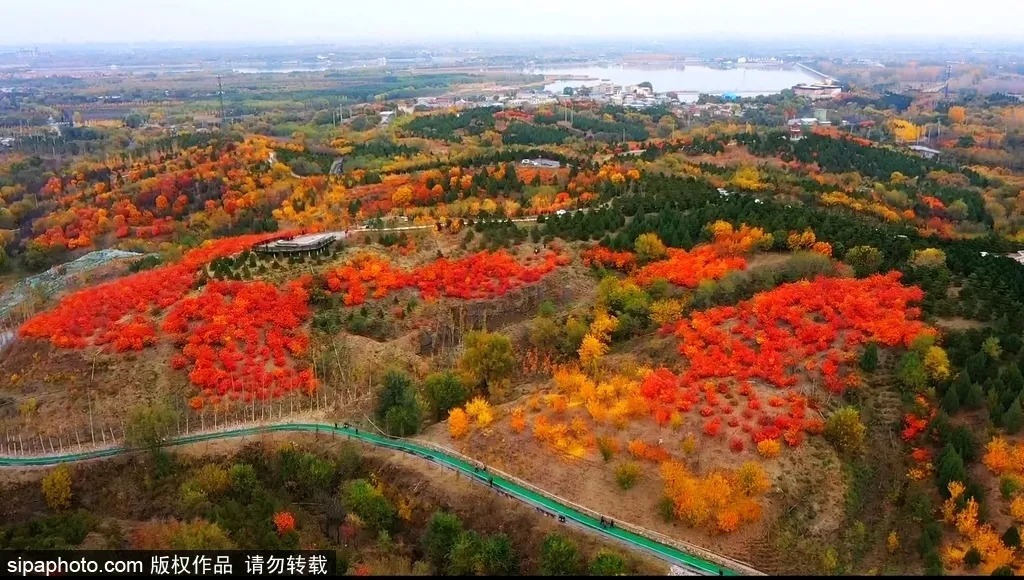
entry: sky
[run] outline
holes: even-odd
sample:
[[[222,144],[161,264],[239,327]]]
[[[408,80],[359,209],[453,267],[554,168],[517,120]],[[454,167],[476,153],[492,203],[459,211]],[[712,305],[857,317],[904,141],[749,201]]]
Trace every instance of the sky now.
[[[130,43],[163,42],[341,43],[354,42],[389,43],[405,41],[510,39],[520,37],[556,39],[629,37],[685,40],[694,37],[728,40],[729,36],[767,38],[830,36],[874,38],[942,36],[1024,38],[1024,0],[487,0],[150,0],[2,0],[0,11],[5,25],[0,44],[29,46],[62,43],[126,42]]]

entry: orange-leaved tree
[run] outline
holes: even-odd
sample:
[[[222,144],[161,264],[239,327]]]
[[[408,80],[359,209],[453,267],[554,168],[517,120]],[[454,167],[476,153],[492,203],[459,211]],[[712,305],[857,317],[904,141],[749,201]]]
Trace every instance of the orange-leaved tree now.
[[[295,529],[296,523],[293,514],[287,511],[281,511],[274,514],[273,518],[273,522],[279,535],[283,535]]]

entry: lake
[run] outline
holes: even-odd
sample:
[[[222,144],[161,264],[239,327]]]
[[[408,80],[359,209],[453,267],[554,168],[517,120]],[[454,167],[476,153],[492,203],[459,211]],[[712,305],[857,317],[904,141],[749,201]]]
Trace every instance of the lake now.
[[[695,102],[699,93],[715,94],[735,93],[743,97],[777,93],[798,84],[818,81],[815,77],[797,68],[764,69],[750,68],[719,69],[696,65],[672,68],[643,68],[622,66],[537,69],[525,71],[532,74],[585,77],[593,80],[559,80],[545,86],[545,90],[560,93],[566,87],[594,86],[603,82],[610,82],[617,85],[634,85],[646,81],[651,83],[655,92],[661,93],[673,91],[691,93],[679,95],[680,100]]]

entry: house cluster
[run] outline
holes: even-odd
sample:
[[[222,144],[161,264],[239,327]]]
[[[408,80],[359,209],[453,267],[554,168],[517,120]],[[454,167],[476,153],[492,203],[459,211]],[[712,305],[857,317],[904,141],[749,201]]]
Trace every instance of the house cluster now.
[[[697,104],[683,104],[680,111],[693,118],[716,119],[716,118],[725,119],[741,116],[745,107],[737,103],[711,103]]]
[[[535,159],[524,159],[521,161],[521,165],[529,167],[533,167],[551,169],[556,169],[561,167],[561,163],[559,161],[548,159],[539,158]]]
[[[648,84],[633,85],[616,85],[609,82],[605,82],[592,86],[586,86],[579,89],[566,89],[557,95],[563,99],[584,97],[602,103],[607,103],[628,108],[642,109],[661,105],[674,104],[679,101],[665,94],[656,94]]]
[[[521,90],[512,95],[495,95],[487,98],[470,100],[463,98],[455,98],[450,96],[428,97],[417,98],[416,107],[425,107],[429,109],[455,109],[459,110],[479,107],[516,108],[527,106],[536,106],[555,103],[559,100],[550,94],[542,91]]]
[[[787,123],[790,139],[795,141],[801,139],[805,133],[818,126],[827,127],[833,124],[827,119],[828,113],[827,109],[815,109],[813,117],[809,117],[789,119]]]

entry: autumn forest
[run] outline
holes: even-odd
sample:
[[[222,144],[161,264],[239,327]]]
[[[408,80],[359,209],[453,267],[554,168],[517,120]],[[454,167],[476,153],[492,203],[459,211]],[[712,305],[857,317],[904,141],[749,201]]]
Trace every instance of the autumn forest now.
[[[375,78],[368,72],[253,76],[265,95],[228,83],[232,119],[207,120],[213,101],[152,99],[113,120],[81,116],[110,108],[56,85],[47,100],[14,91],[0,100],[11,115],[58,114],[63,149],[40,149],[23,140],[0,151],[0,458],[52,456],[64,451],[128,445],[134,456],[39,471],[40,482],[0,482],[19,505],[0,518],[0,548],[269,549],[328,548],[337,552],[339,574],[664,574],[664,561],[535,514],[532,509],[397,453],[314,435],[273,434],[204,451],[166,446],[176,437],[250,424],[331,423],[442,449],[538,487],[551,496],[656,535],[768,574],[1024,574],[1024,239],[1023,106],[997,95],[915,93],[897,104],[852,70],[848,90],[822,104],[788,91],[730,102],[703,94],[699,104],[734,108],[734,115],[699,115],[682,102],[628,107],[567,92],[545,102],[490,107],[486,97],[437,107],[422,94],[502,94],[501,79],[468,73]],[[826,106],[847,116],[794,133],[791,122]],[[930,126],[942,127],[934,158],[910,148]],[[123,81],[151,91],[156,81],[126,73]],[[316,88],[295,99],[292,83]],[[119,503],[96,492],[115,488]]]

